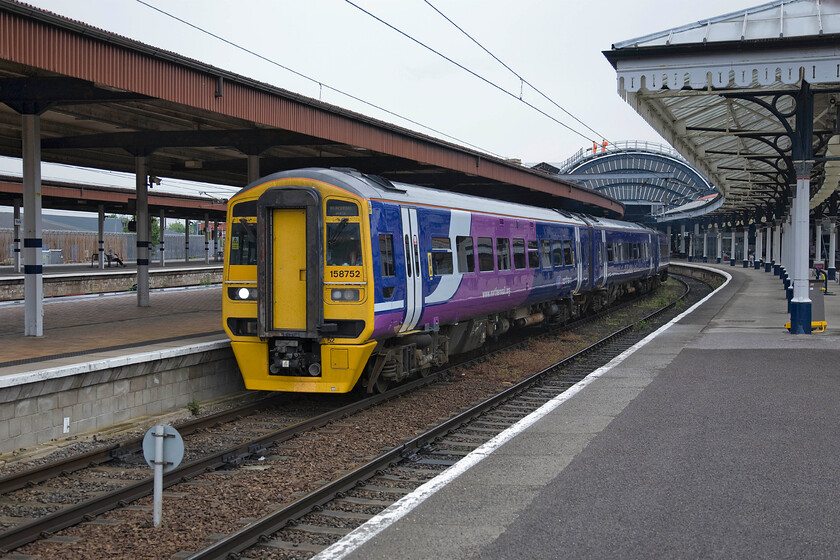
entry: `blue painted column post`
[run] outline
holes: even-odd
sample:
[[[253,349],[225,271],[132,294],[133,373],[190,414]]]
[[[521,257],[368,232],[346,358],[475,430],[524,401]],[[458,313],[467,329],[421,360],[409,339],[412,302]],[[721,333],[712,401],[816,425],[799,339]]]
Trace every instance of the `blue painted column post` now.
[[[792,216],[793,220],[793,245],[791,253],[793,268],[794,291],[791,306],[791,322],[790,333],[795,334],[811,334],[811,303],[809,291],[808,259],[809,255],[808,233],[809,227],[810,178],[813,161],[796,161],[795,166],[797,178],[796,187],[796,196],[793,202]]]

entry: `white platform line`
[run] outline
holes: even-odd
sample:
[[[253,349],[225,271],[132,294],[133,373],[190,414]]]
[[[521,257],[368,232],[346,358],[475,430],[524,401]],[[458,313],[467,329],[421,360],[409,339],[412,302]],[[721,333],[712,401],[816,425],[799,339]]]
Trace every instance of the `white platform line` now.
[[[338,541],[315,556],[310,560],[340,560],[357,549],[404,516],[428,498],[484,459],[501,446],[551,412],[595,380],[621,363],[637,351],[695,310],[728,284],[732,278],[729,274],[721,270],[697,266],[724,275],[727,281],[700,301],[616,357],[607,364],[597,369],[573,386],[495,437],[474,450],[456,464],[390,506]]]

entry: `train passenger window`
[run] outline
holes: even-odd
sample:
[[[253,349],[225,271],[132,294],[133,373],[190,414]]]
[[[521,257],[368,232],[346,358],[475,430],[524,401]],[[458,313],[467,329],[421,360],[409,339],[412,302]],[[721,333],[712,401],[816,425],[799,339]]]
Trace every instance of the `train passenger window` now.
[[[563,254],[563,246],[564,242],[561,240],[552,240],[552,263],[554,267],[559,267],[564,265]]]
[[[473,242],[472,237],[464,236],[456,236],[456,247],[458,259],[458,271],[461,273],[471,273],[475,271],[475,262]]]
[[[615,260],[615,254],[614,245],[613,243],[609,243],[608,245],[607,243],[607,262],[614,262]]]
[[[347,218],[337,222],[327,222],[326,227],[326,266],[362,266],[360,223],[355,222],[349,222]]]
[[[631,247],[632,251],[632,256],[631,258],[635,260],[640,258],[640,248],[638,243],[632,243]]]
[[[405,257],[407,273],[408,278],[411,278],[413,275],[413,271],[411,255],[411,245],[409,236],[405,234],[404,238],[405,248]]]
[[[526,254],[525,243],[524,239],[512,239],[513,249],[513,260],[514,268],[519,269],[523,269],[527,267],[526,260]]]
[[[437,276],[449,274],[453,274],[453,260],[451,250],[451,242],[449,238],[440,238],[432,237],[432,263],[433,275]]]
[[[479,270],[482,272],[494,270],[493,259],[493,253],[492,238],[488,237],[477,237],[477,243],[479,266]]]
[[[541,260],[542,268],[546,269],[550,269],[552,266],[551,254],[550,241],[544,238],[541,242]]]
[[[510,241],[506,238],[497,238],[496,242],[497,256],[497,262],[498,270],[508,270],[511,268],[510,251]]]
[[[230,238],[229,265],[257,265],[257,248],[256,227],[256,223],[249,223],[242,219],[241,221],[233,224],[231,229]]]
[[[529,268],[535,269],[539,268],[540,264],[538,246],[537,240],[528,241],[528,264]]]
[[[327,200],[326,213],[327,217],[352,217],[359,216],[359,212],[358,205],[350,201],[338,200]]]
[[[563,242],[564,264],[567,265],[572,265],[573,263],[572,249],[571,240],[568,240]]]
[[[395,277],[395,268],[393,242],[393,235],[389,234],[380,234],[379,239],[381,266],[381,277]]]

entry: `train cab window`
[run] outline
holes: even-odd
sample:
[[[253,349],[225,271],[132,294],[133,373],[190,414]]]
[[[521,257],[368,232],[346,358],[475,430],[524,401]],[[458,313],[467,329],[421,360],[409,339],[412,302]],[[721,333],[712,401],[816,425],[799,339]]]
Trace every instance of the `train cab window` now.
[[[479,266],[479,270],[482,272],[490,271],[494,270],[492,237],[477,237],[477,243]]]
[[[528,241],[528,264],[529,268],[536,269],[540,267],[539,253],[538,248],[538,244],[536,240]]]
[[[458,261],[458,271],[461,273],[473,273],[475,270],[475,262],[473,242],[472,237],[464,236],[456,236],[456,246]]]
[[[257,248],[256,223],[249,223],[243,218],[233,224],[231,229],[230,238],[229,265],[257,265]]]
[[[358,222],[350,222],[346,217],[337,222],[327,222],[326,227],[326,266],[362,266],[362,259],[360,225]]]
[[[394,249],[393,246],[393,235],[389,234],[380,234],[379,237],[381,268],[381,277],[395,277]]]
[[[541,260],[542,268],[547,269],[552,268],[551,249],[549,240],[543,239],[540,246],[541,248]]]
[[[568,266],[573,264],[572,245],[571,240],[563,241],[564,264]]]
[[[434,276],[453,274],[453,260],[451,250],[451,242],[449,238],[444,238],[432,237],[432,270]]]
[[[508,270],[511,268],[510,249],[510,241],[506,238],[497,238],[496,242],[497,258],[497,262],[498,270]]]
[[[512,239],[513,253],[513,264],[515,269],[523,269],[527,267],[526,258],[526,251],[524,239]]]
[[[348,201],[331,199],[327,201],[326,210],[326,215],[329,217],[355,217],[359,216],[359,211],[358,206],[356,203]]]
[[[560,267],[564,265],[563,248],[564,241],[560,240],[552,240],[552,265],[555,267]]]

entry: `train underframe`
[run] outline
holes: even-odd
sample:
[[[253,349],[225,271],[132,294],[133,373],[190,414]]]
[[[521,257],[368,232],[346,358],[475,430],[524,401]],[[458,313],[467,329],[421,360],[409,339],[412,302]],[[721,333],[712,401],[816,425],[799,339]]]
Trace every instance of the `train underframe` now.
[[[666,271],[658,276],[608,286],[594,292],[579,294],[560,300],[554,300],[443,326],[433,331],[411,333],[379,342],[365,368],[359,384],[369,393],[384,391],[390,386],[414,377],[428,375],[434,367],[445,365],[451,356],[468,352],[480,348],[489,339],[494,339],[506,333],[513,328],[522,328],[545,323],[562,324],[601,310],[632,294],[644,294],[656,288],[668,277]]]

